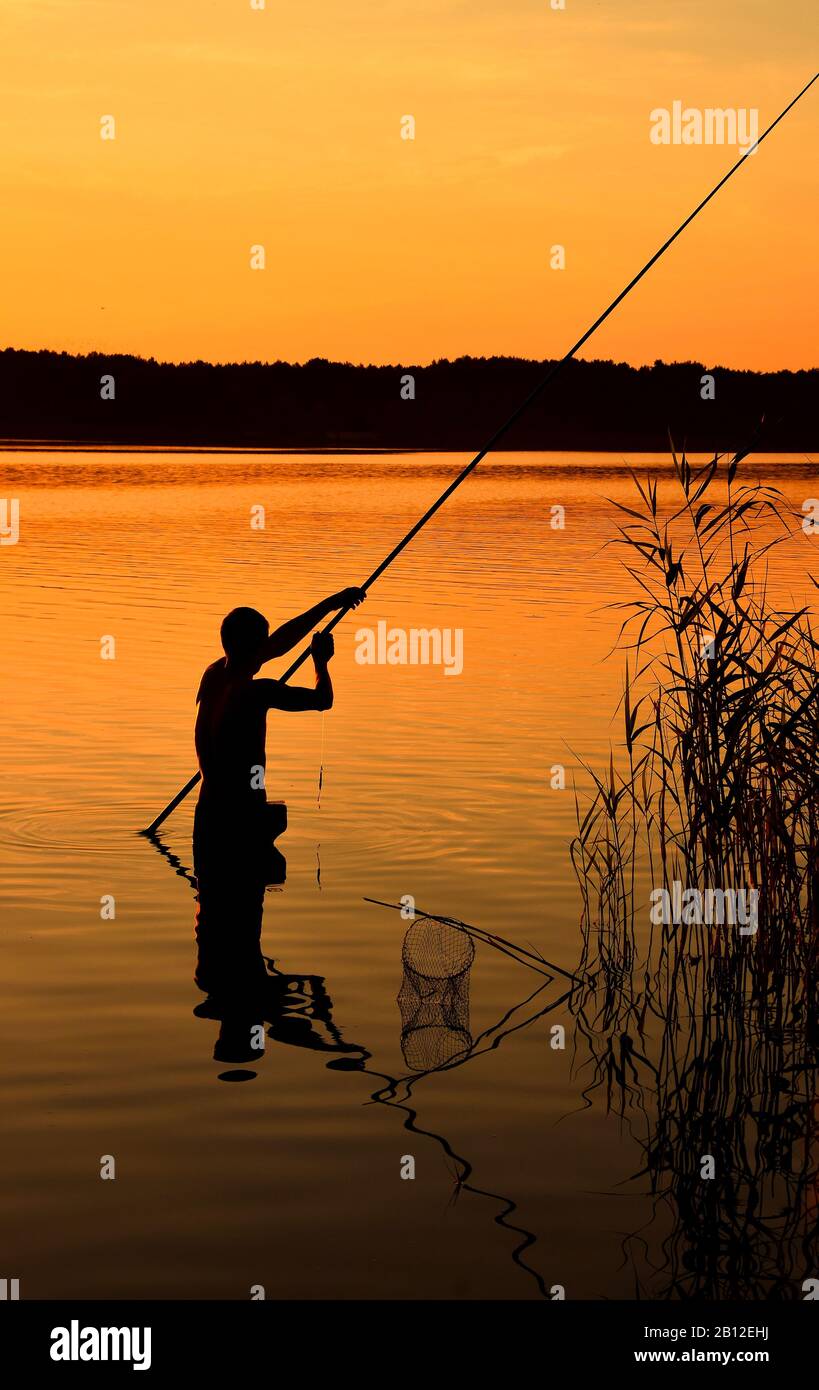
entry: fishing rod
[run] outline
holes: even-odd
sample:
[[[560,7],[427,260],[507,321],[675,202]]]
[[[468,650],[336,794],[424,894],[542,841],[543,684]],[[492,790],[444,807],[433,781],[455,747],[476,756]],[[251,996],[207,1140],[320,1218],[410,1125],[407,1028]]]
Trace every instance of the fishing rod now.
[[[402,539],[359,587],[365,592],[369,589],[531,405],[560,371],[578,352],[735,173],[807,92],[819,77],[817,72],[698,205],[628,283],[562,358],[556,361],[520,404]],[[201,780],[201,772],[197,772],[141,834],[151,836]],[[308,645],[279,680],[285,684],[308,658],[312,649]],[[346,605],[322,630],[323,635],[332,632],[353,605]]]

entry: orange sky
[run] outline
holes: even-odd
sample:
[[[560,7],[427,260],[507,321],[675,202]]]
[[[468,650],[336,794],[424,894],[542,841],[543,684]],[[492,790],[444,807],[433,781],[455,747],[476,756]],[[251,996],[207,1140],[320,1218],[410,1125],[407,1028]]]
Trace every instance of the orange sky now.
[[[4,270],[2,346],[128,351],[166,359],[306,359],[314,355],[355,361],[417,362],[464,353],[550,356],[562,353],[738,155],[727,147],[652,145],[648,113],[660,106],[758,107],[762,129],[816,68],[817,0],[571,0],[554,12],[547,0],[267,0],[264,11],[234,0],[0,0],[4,79],[0,93],[0,253]],[[585,355],[641,362],[690,358],[756,369],[816,366],[819,83],[587,347]],[[555,242],[566,246],[567,269],[550,270],[548,252]],[[250,245],[265,246],[266,270],[250,270]],[[116,119],[116,140],[100,140],[100,116]],[[400,119],[415,116],[416,140],[400,139]]]

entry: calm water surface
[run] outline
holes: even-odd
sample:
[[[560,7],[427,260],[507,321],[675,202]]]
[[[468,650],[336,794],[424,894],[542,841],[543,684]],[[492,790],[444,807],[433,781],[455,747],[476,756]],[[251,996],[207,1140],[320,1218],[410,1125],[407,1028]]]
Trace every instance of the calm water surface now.
[[[4,1137],[0,1159],[2,1274],[19,1278],[25,1298],[247,1298],[254,1284],[273,1297],[538,1298],[559,1282],[571,1297],[630,1297],[634,1291],[621,1240],[651,1216],[633,1136],[596,1095],[590,1104],[561,976],[543,976],[480,944],[469,977],[468,1039],[462,1064],[389,1088],[413,1073],[398,1002],[406,921],[364,898],[396,903],[409,893],[421,908],[512,939],[570,971],[579,956],[579,899],[567,854],[575,816],[571,783],[582,759],[600,766],[618,732],[621,658],[606,662],[620,618],[605,605],[630,594],[615,551],[603,548],[613,526],[610,502],[631,492],[624,460],[611,456],[501,455],[483,465],[336,632],[335,707],[327,716],[270,714],[268,730],[268,794],[287,801],[286,881],[265,894],[262,949],[284,974],[322,977],[328,998],[313,1022],[326,1047],[357,1043],[370,1054],[364,1071],[329,1066],[340,1054],[269,1039],[254,1061],[233,1065],[217,1019],[199,1016],[191,866],[192,797],[163,827],[166,856],[136,834],[193,772],[194,696],[202,668],[219,655],[218,622],[236,604],[259,606],[274,625],[368,574],[465,461],[459,456],[309,456],[54,453],[0,455],[1,494],[21,499],[20,543],[2,548],[4,758],[0,850],[4,906],[0,961]],[[440,667],[359,666],[354,659],[356,630],[383,620],[391,627],[463,628],[464,673],[449,678]],[[750,473],[777,482],[797,508],[817,490],[813,467],[799,459],[751,462]],[[803,537],[781,552],[776,579],[787,596],[804,602],[816,542]],[[567,1027],[566,1051],[549,1047],[553,1023]],[[116,1158],[116,1181],[100,1181],[101,1156]],[[567,790],[550,788],[550,768],[565,765]],[[565,530],[550,528],[551,506],[566,507]],[[251,507],[266,508],[265,530],[250,529]],[[114,896],[116,920],[100,919],[102,896]],[[101,637],[115,637],[116,659],[101,660]],[[458,1193],[455,1154],[472,1169]],[[415,1181],[400,1178],[405,1155],[415,1158]]]

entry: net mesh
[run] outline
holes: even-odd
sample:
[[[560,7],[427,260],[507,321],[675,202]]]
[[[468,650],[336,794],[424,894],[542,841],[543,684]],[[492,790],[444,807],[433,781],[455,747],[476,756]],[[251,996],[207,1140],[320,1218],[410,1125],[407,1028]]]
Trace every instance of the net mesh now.
[[[475,953],[474,942],[464,930],[449,924],[427,919],[413,921],[405,935],[402,952],[403,976],[398,1001],[401,1017],[401,1047],[406,1064],[412,1071],[428,1071],[444,1065],[473,1046],[469,1027],[469,976]]]

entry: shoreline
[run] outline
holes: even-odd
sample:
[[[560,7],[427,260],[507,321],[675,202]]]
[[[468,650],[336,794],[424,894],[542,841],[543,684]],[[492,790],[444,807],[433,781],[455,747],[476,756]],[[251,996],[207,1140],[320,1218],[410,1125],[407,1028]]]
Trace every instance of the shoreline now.
[[[474,446],[456,448],[448,445],[423,447],[378,445],[353,447],[348,445],[286,446],[266,446],[190,444],[155,444],[74,440],[0,440],[0,453],[50,453],[59,452],[109,454],[137,453],[142,454],[217,455],[289,457],[294,456],[385,456],[474,454]],[[599,445],[564,448],[503,447],[491,454],[541,455],[548,454],[564,456],[576,454],[583,456],[627,453],[671,460],[670,449],[648,448],[641,445],[625,446],[618,444],[603,449]],[[748,458],[769,458],[819,467],[819,462],[807,457],[814,450],[803,450],[767,448],[750,451]],[[713,457],[714,450],[688,449],[685,455],[692,461]],[[720,455],[729,455],[732,450],[719,450]]]

